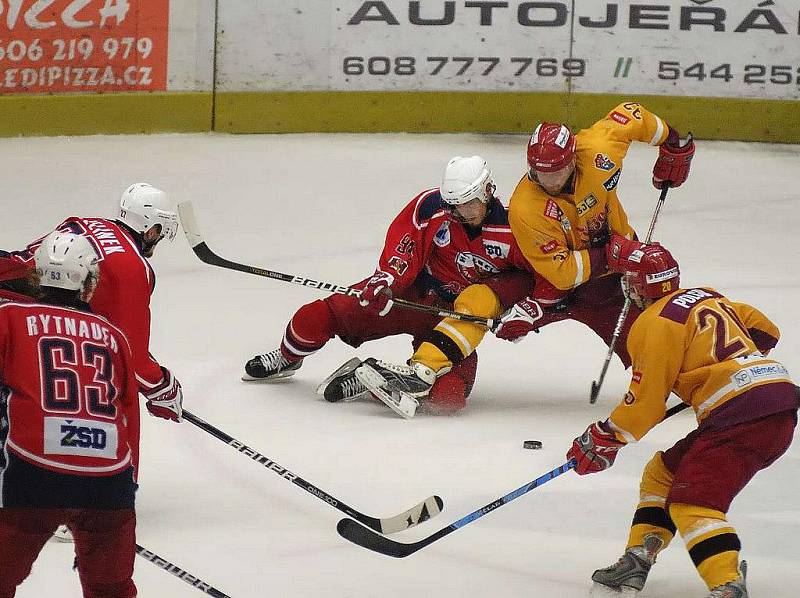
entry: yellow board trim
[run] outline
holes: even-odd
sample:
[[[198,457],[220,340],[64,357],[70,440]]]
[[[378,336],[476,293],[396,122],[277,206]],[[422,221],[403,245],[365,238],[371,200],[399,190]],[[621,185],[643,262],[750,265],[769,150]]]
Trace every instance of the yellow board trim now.
[[[159,92],[153,93],[22,95],[0,96],[0,136],[41,136],[173,132],[194,132],[211,130],[212,124],[213,96],[212,92],[196,92],[178,93]]]
[[[365,132],[402,132],[425,133],[450,132],[495,133],[527,133],[541,120],[563,121],[577,128],[586,127],[601,117],[617,103],[628,100],[639,101],[683,133],[690,130],[698,138],[799,143],[800,139],[800,102],[791,100],[774,100],[638,95],[494,92],[219,92],[216,96],[216,131],[237,133]]]

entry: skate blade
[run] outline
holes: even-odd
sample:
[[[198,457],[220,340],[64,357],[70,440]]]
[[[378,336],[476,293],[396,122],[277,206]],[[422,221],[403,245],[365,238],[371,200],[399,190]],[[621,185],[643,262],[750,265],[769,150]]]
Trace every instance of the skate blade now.
[[[594,582],[589,594],[590,598],[632,598],[640,594],[635,588],[625,587],[618,591],[601,584]]]
[[[315,393],[324,397],[324,392],[329,384],[337,377],[350,373],[360,366],[362,362],[359,358],[355,357],[350,359],[343,364],[322,381],[318,386]],[[360,394],[350,399],[343,399],[346,400],[355,400],[356,398],[360,398]]]
[[[52,537],[53,541],[61,543],[74,543],[74,539],[69,529],[64,526],[60,526],[54,533]]]
[[[293,370],[285,370],[271,376],[260,378],[252,377],[246,373],[241,376],[241,380],[247,382],[271,382],[285,379],[294,376],[297,371],[297,369]]]
[[[372,394],[396,413],[406,419],[410,419],[414,417],[418,404],[417,400],[399,393],[394,393],[390,392],[384,387],[385,379],[373,368],[366,363],[355,370],[355,375],[369,390]]]

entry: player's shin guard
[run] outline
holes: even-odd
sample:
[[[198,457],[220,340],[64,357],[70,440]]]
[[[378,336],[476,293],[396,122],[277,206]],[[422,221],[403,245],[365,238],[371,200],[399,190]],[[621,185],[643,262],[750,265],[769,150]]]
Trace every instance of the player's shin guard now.
[[[655,550],[649,557],[651,562],[655,562],[657,554],[668,546],[675,534],[676,528],[666,509],[666,498],[672,483],[673,476],[666,468],[661,457],[662,453],[658,451],[644,469],[640,484],[640,498],[634,515],[626,548],[641,546],[649,546],[651,551]],[[646,542],[647,538],[657,537],[661,542]]]
[[[437,372],[451,367],[473,353],[488,331],[483,325],[448,318],[444,318],[435,328],[429,340],[421,344],[410,360],[421,363]],[[475,284],[468,287],[458,295],[454,303],[454,311],[486,318],[495,318],[501,313],[501,306],[498,297],[488,286]]]
[[[740,542],[735,530],[728,522],[723,512],[702,506],[679,503],[674,503],[669,506],[670,515],[679,530],[689,552],[690,556],[700,575],[710,589],[734,582],[740,578],[739,568],[739,558]]]

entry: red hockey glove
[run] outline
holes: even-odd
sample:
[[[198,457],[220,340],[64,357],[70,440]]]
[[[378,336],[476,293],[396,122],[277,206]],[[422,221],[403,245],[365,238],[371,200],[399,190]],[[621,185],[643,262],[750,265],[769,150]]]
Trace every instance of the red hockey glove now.
[[[538,302],[530,298],[526,298],[513,306],[500,317],[493,331],[498,338],[514,342],[519,342],[526,335],[530,332],[537,329],[535,322],[543,317],[544,313],[542,308]]]
[[[695,146],[690,132],[685,140],[678,139],[675,133],[675,140],[671,139],[672,135],[659,147],[659,156],[655,163],[653,170],[653,185],[660,190],[665,182],[672,187],[678,187],[688,179],[691,162],[695,152]]]
[[[571,448],[566,455],[568,460],[575,459],[577,463],[575,470],[579,475],[594,473],[610,468],[613,464],[618,451],[626,444],[616,439],[615,435],[604,430],[600,421],[590,425],[582,435],[574,440]]]
[[[630,240],[621,235],[615,233],[606,247],[606,256],[609,270],[620,273],[624,273],[631,262],[636,263],[637,256],[634,252],[646,246],[637,240]]]
[[[164,377],[160,383],[154,388],[142,393],[147,400],[146,406],[150,414],[157,417],[177,422],[182,421],[182,403],[183,397],[181,384],[173,375],[170,371],[163,367],[161,369]]]
[[[394,276],[388,273],[378,270],[367,282],[365,288],[362,290],[360,298],[360,305],[372,313],[381,316],[385,316],[391,309],[393,305],[391,287],[394,281]]]

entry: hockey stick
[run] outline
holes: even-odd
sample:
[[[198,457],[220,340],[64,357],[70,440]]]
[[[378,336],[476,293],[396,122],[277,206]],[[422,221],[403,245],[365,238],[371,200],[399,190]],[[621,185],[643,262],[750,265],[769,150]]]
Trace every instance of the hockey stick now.
[[[558,476],[576,467],[576,459],[572,459],[551,471],[461,518],[448,526],[416,542],[410,543],[402,543],[380,535],[360,525],[351,519],[343,518],[337,525],[337,530],[340,535],[351,542],[375,552],[398,558],[404,558],[459,529]],[[689,407],[687,403],[679,403],[666,411],[663,421]]]
[[[178,204],[178,210],[185,235],[192,249],[199,259],[207,264],[233,270],[317,289],[332,293],[358,297],[362,291],[347,286],[279,272],[235,262],[226,259],[213,252],[208,246],[201,233],[196,219],[191,201],[186,201]],[[431,306],[423,305],[397,298],[392,300],[394,304],[408,309],[480,324],[490,329],[495,325],[493,320]]]
[[[231,597],[177,566],[156,554],[136,544],[136,553],[140,556],[173,575],[179,578],[193,587],[207,594],[216,598],[231,598]]]
[[[624,305],[616,323],[600,375],[597,380],[592,382],[590,393],[590,404],[596,403],[599,393],[608,369],[611,360],[613,356],[614,350],[631,307],[631,299],[626,295]],[[658,216],[665,200],[669,188],[669,184],[665,182],[662,187],[660,195],[652,217],[649,229],[644,243],[650,243]]]
[[[358,545],[378,553],[398,558],[403,558],[410,555],[519,497],[577,466],[573,459],[548,472],[532,481],[478,509],[427,537],[413,543],[401,543],[380,535],[350,519],[345,518],[339,521],[337,528],[338,533],[346,539]]]
[[[408,510],[396,516],[385,518],[378,518],[363,514],[337,499],[265,456],[191,413],[183,409],[183,418],[208,433],[259,463],[328,504],[376,531],[388,534],[397,532],[414,526],[440,513],[443,507],[443,500],[438,496],[431,496]]]

